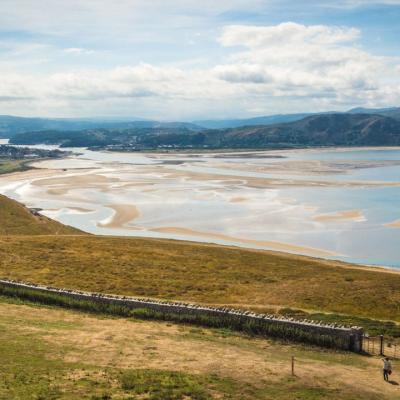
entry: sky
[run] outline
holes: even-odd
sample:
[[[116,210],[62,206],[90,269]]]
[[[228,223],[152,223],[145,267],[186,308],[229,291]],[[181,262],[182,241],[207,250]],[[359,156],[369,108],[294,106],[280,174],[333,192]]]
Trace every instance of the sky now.
[[[0,0],[0,114],[48,117],[94,117],[141,118],[161,120],[186,120],[240,118],[285,113],[345,110],[355,107],[377,107],[400,106],[400,0],[291,0],[46,0]]]

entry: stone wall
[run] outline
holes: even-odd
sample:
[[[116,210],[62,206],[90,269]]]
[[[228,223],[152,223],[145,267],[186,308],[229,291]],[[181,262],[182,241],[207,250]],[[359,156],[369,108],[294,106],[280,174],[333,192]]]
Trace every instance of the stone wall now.
[[[289,338],[285,332],[291,331],[291,340],[306,341],[320,345],[326,344],[332,347],[355,352],[362,352],[363,329],[359,327],[348,327],[335,324],[324,324],[309,320],[298,320],[275,315],[261,314],[228,308],[218,308],[180,302],[162,301],[153,299],[149,299],[93,293],[56,288],[8,280],[0,280],[0,293],[2,288],[14,289],[17,296],[23,297],[23,289],[27,289],[36,293],[45,293],[77,300],[93,302],[108,305],[118,305],[134,310],[149,310],[167,315],[173,320],[174,315],[184,320],[185,316],[190,317],[195,321],[204,317],[209,317],[223,326],[230,327],[236,327],[241,330],[247,326],[256,326],[256,331],[268,337],[268,332],[274,332],[274,336]]]

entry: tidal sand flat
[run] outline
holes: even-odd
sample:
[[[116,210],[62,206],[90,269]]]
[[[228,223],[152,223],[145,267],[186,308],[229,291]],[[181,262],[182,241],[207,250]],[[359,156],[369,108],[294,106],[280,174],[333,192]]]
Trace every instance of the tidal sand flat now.
[[[174,227],[166,227],[162,228],[153,228],[152,231],[156,232],[195,237],[202,237],[210,240],[217,239],[229,242],[252,245],[262,248],[268,248],[279,251],[298,253],[311,255],[317,257],[324,257],[337,255],[336,253],[322,250],[321,249],[313,248],[286,243],[263,240],[255,240],[233,237],[227,235],[208,232],[204,232],[192,230],[193,229]]]
[[[400,256],[398,247],[400,231],[395,229],[400,211],[397,199],[400,198],[400,149],[333,149],[231,153],[128,153],[94,152],[79,148],[81,154],[61,160],[51,160],[35,163],[35,170],[0,177],[0,192],[31,207],[41,208],[45,215],[88,232],[105,235],[145,236],[189,240],[298,253],[368,264],[400,267]]]
[[[114,211],[114,215],[110,218],[109,217],[106,221],[102,221],[98,223],[98,227],[111,228],[128,228],[133,229],[132,225],[131,227],[126,226],[140,215],[138,210],[136,206],[128,204],[116,204],[114,205],[108,205],[106,206]]]
[[[386,224],[386,226],[394,228],[400,228],[400,220],[395,220],[397,221],[394,221],[390,223]]]
[[[331,221],[350,220],[359,221],[363,221],[365,218],[361,210],[349,210],[348,211],[344,211],[333,213],[324,214],[318,215],[314,217],[314,220],[319,221],[324,221],[326,222]]]

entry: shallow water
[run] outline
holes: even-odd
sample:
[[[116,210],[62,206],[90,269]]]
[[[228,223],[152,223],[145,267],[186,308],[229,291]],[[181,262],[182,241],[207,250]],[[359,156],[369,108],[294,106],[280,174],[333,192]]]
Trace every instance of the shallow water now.
[[[356,149],[316,150],[246,153],[242,155],[147,153],[120,153],[94,152],[83,149],[71,149],[82,154],[63,160],[46,161],[35,164],[40,170],[0,177],[0,192],[33,207],[42,208],[45,215],[92,233],[108,235],[123,235],[161,237],[212,242],[246,247],[267,248],[346,260],[352,262],[381,265],[400,268],[400,229],[386,225],[400,219],[400,149]],[[114,220],[116,204],[118,209],[120,225],[112,228],[100,226]],[[140,215],[134,220],[125,219],[133,205]]]

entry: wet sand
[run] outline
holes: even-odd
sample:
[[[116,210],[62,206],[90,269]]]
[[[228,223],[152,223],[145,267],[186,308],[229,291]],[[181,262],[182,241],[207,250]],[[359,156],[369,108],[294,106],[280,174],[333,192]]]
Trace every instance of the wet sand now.
[[[338,211],[340,212],[322,214],[318,215],[313,218],[316,221],[325,222],[346,220],[353,221],[361,221],[365,220],[365,218],[363,214],[360,210],[348,210],[346,211]]]
[[[178,179],[183,178],[187,180],[200,181],[213,181],[230,183],[235,182],[232,184],[246,186],[252,188],[297,187],[358,187],[362,188],[373,187],[400,187],[400,182],[372,181],[345,181],[317,180],[313,180],[289,178],[268,178],[254,177],[242,175],[234,175],[224,174],[218,171],[214,173],[172,169],[168,168],[150,166],[147,170],[148,173],[165,174],[165,177],[171,179]]]
[[[114,204],[105,206],[113,210],[114,210],[114,214],[109,221],[105,222],[98,222],[97,224],[99,227],[116,229],[125,228],[131,228],[138,229],[134,227],[127,227],[126,225],[134,220],[140,216],[140,214],[136,206],[128,204]]]
[[[268,248],[272,250],[305,254],[317,257],[322,257],[337,256],[338,254],[330,251],[309,247],[273,241],[263,240],[259,240],[240,238],[218,233],[199,231],[187,228],[175,227],[161,227],[159,228],[149,229],[154,232],[173,234],[179,235],[221,240],[243,244],[247,244],[260,247]]]
[[[246,163],[241,164],[229,162],[220,163],[214,162],[209,164],[211,167],[220,169],[236,171],[251,172],[274,174],[288,174],[297,176],[308,175],[322,176],[327,175],[346,174],[353,170],[361,169],[387,167],[400,165],[400,161],[395,160],[371,161],[360,160],[356,163],[349,161],[341,160],[333,161],[309,160],[282,160],[278,162],[266,162],[262,164],[258,164],[250,161]]]
[[[269,249],[315,256],[344,258],[349,256],[348,241],[336,240],[343,233],[347,234],[355,228],[364,228],[363,221],[370,221],[368,205],[361,210],[356,209],[361,203],[342,200],[347,190],[358,193],[364,188],[397,192],[400,182],[397,175],[391,172],[391,180],[381,180],[377,172],[358,174],[351,171],[361,168],[395,167],[400,161],[386,161],[347,159],[307,160],[284,158],[278,159],[277,152],[242,153],[232,153],[233,161],[226,152],[222,158],[215,154],[121,154],[112,162],[109,152],[102,158],[102,152],[90,152],[81,158],[39,162],[34,164],[37,169],[0,177],[0,188],[3,193],[23,203],[49,211],[60,211],[52,216],[57,219],[95,234],[161,237],[240,246]],[[388,244],[396,233],[392,228],[400,228],[400,219],[385,225]],[[306,191],[315,194],[316,198],[311,197],[299,200]],[[340,200],[336,203],[327,194],[329,190]],[[365,226],[367,230],[377,225],[372,221]],[[365,246],[358,240],[353,248]],[[326,199],[322,204],[319,200],[319,194]],[[379,225],[384,232],[385,219]],[[393,221],[399,214],[394,211],[392,215]],[[308,151],[296,150],[292,153],[303,153]],[[357,263],[365,253],[359,253]],[[383,170],[382,177],[389,179]],[[370,263],[382,263],[374,260]],[[320,152],[316,149],[309,152]]]
[[[384,225],[390,227],[395,228],[400,228],[400,220],[397,220],[390,223]]]

